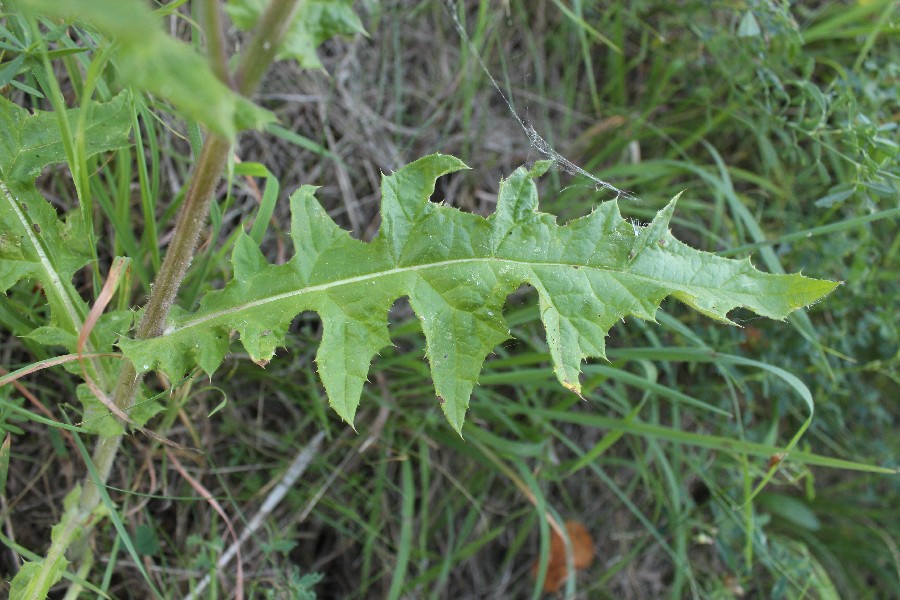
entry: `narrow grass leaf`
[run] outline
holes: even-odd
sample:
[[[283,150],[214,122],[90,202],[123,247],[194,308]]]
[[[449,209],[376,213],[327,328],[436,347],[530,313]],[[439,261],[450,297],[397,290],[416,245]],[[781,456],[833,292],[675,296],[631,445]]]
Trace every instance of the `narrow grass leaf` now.
[[[406,578],[412,547],[414,508],[416,493],[414,487],[412,466],[409,459],[401,461],[401,489],[402,499],[400,515],[401,519],[400,536],[395,565],[388,594],[389,600],[396,600],[401,597]]]
[[[11,436],[8,432],[0,448],[0,496],[5,495],[10,455],[11,441]]]
[[[279,180],[262,163],[240,163],[235,166],[235,175],[250,177],[260,177],[265,178],[266,183],[258,209],[249,236],[258,246],[261,242],[270,222],[280,190]]]
[[[551,420],[579,424],[585,426],[621,431],[627,434],[658,439],[693,446],[707,448],[727,453],[741,453],[768,459],[772,456],[784,451],[783,447],[747,441],[728,437],[694,433],[667,427],[646,423],[636,419],[619,419],[574,412],[530,408],[526,409],[510,407],[509,412],[516,414],[540,415]],[[876,466],[864,463],[829,457],[803,451],[795,451],[790,454],[789,460],[797,464],[884,474],[893,474],[900,473],[899,469]]]

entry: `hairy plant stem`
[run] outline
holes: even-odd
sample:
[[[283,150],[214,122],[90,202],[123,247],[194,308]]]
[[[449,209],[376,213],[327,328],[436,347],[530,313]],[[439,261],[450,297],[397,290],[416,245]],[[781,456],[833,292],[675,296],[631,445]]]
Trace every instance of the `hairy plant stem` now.
[[[301,0],[275,0],[268,5],[266,12],[261,17],[251,41],[247,48],[242,61],[237,71],[236,80],[237,89],[241,94],[250,95],[256,88],[276,56],[281,41],[284,37],[292,24],[294,15],[301,4]]]
[[[231,141],[209,133],[199,156],[184,203],[180,210],[172,240],[153,285],[149,299],[135,333],[135,338],[144,339],[158,336],[163,332],[168,314],[189,266],[201,232],[206,222],[211,201],[231,151]],[[47,555],[59,560],[71,545],[73,559],[83,559],[89,551],[87,541],[91,525],[91,516],[100,499],[99,487],[105,485],[122,441],[123,434],[98,440],[92,459],[96,469],[96,478],[87,477],[79,498],[63,515],[67,528],[52,543]],[[250,96],[275,58],[276,51],[288,29],[301,0],[272,0],[261,18],[253,39],[243,55],[238,70],[238,92]],[[126,361],[120,372],[113,399],[116,406],[127,411],[133,403],[143,379],[134,366]],[[219,19],[207,19],[209,28],[220,27]],[[209,36],[218,39],[219,32],[212,32]],[[49,570],[44,570],[44,579],[49,578]]]
[[[212,70],[221,81],[232,87],[232,79],[228,67],[228,59],[223,28],[221,7],[219,0],[203,0],[200,5],[203,27],[205,35],[208,61]]]
[[[210,203],[231,149],[231,143],[224,138],[210,134],[202,148],[185,201],[180,210],[173,237],[153,286],[146,308],[136,330],[135,338],[144,339],[159,336],[163,331],[167,316],[189,265],[201,231],[206,221]],[[126,410],[132,405],[142,379],[132,363],[125,363],[120,372],[113,400],[117,407]],[[101,439],[95,448],[93,459],[101,482],[106,482],[121,441],[122,435]],[[99,493],[95,485],[88,481],[81,496],[80,507],[85,511],[92,510],[99,500]]]

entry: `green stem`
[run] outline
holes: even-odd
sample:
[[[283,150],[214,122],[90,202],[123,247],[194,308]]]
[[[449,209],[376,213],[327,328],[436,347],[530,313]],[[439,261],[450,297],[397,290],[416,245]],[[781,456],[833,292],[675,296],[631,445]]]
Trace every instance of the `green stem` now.
[[[221,81],[232,87],[231,75],[227,66],[227,53],[225,47],[220,5],[219,0],[202,0],[201,5],[202,24],[206,40],[207,56],[211,69]]]
[[[273,62],[281,41],[286,34],[300,5],[300,0],[274,0],[269,5],[260,20],[257,28],[238,69],[236,79],[238,92],[248,96],[255,90],[269,66]]]
[[[210,204],[231,150],[231,141],[209,133],[199,156],[184,203],[180,210],[172,240],[153,285],[145,310],[136,330],[135,338],[144,339],[158,336],[163,332],[167,317],[189,266],[201,232],[207,220]],[[287,31],[300,0],[273,0],[266,10],[238,69],[239,92],[250,96],[275,58],[276,50]],[[101,439],[95,448],[92,460],[96,468],[97,479],[87,478],[78,502],[67,514],[71,516],[71,535],[60,536],[52,543],[47,556],[60,557],[76,541],[78,526],[84,526],[83,542],[90,529],[88,525],[90,516],[100,500],[99,487],[105,485],[122,441],[122,434]],[[126,363],[120,372],[114,395],[114,404],[125,410],[132,405],[143,378],[132,364]],[[79,558],[88,552],[87,544],[77,543]],[[216,28],[217,22],[209,27]]]
[[[211,201],[231,150],[231,142],[210,133],[202,148],[190,186],[183,205],[180,210],[173,237],[153,286],[148,302],[136,332],[136,337],[140,339],[155,337],[162,333],[166,319],[189,266],[201,232],[206,222]],[[128,405],[118,405],[123,408]]]

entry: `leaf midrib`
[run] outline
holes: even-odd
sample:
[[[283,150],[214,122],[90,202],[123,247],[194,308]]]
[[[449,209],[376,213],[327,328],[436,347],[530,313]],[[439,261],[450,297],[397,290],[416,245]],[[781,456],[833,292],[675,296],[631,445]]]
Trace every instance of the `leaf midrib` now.
[[[345,278],[255,300],[189,320],[180,325],[167,327],[162,337],[173,335],[223,317],[301,295],[323,291],[349,284],[359,283],[392,275],[425,270],[448,266],[489,262],[494,263],[500,262],[517,266],[532,267],[541,266],[583,269],[608,273],[626,274],[640,280],[659,285],[661,280],[633,272],[574,263],[522,261],[496,257],[477,257],[474,258],[455,259],[395,268],[368,274]],[[722,287],[693,284],[687,286],[681,283],[665,281],[672,287],[685,292],[685,287],[722,291]]]
[[[0,180],[0,188],[15,215],[18,219],[24,231],[36,252],[39,262],[64,305],[71,325],[74,331],[79,331],[83,324],[79,313],[68,294],[67,290],[48,255],[45,251],[40,239],[36,235],[24,213],[19,208],[17,201],[4,182]]]

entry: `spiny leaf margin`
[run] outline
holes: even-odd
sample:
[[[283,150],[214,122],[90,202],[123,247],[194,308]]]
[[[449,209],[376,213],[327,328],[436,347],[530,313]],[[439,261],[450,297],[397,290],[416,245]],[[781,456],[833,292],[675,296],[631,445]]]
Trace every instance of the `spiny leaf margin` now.
[[[625,222],[615,201],[603,202],[590,214],[560,226],[553,215],[539,213],[535,179],[549,169],[550,161],[540,161],[530,170],[521,167],[501,183],[496,212],[487,219],[430,201],[438,176],[468,168],[455,157],[435,153],[382,178],[381,230],[370,244],[355,240],[333,222],[314,197],[315,187],[303,185],[291,198],[294,257],[282,266],[269,264],[247,234],[239,237],[233,253],[234,278],[224,289],[207,294],[195,314],[175,311],[163,336],[148,340],[121,339],[119,346],[140,372],[157,368],[176,380],[196,364],[210,375],[220,364],[228,348],[230,331],[236,330],[254,362],[265,364],[284,343],[285,331],[294,317],[304,311],[317,311],[323,323],[323,337],[315,362],[332,406],[343,419],[352,424],[372,357],[390,343],[386,316],[395,299],[406,296],[421,322],[434,383],[445,415],[456,432],[461,431],[470,396],[487,355],[510,335],[502,312],[507,296],[525,282],[536,288],[555,372],[562,385],[578,394],[581,362],[590,357],[605,358],[605,338],[612,325],[630,315],[652,321],[662,299],[671,295],[712,318],[729,323],[728,311],[743,306],[763,316],[781,320],[793,310],[819,300],[838,284],[799,276],[759,273],[748,260],[730,260],[691,248],[672,237],[668,227],[675,205],[675,199],[644,227]]]

